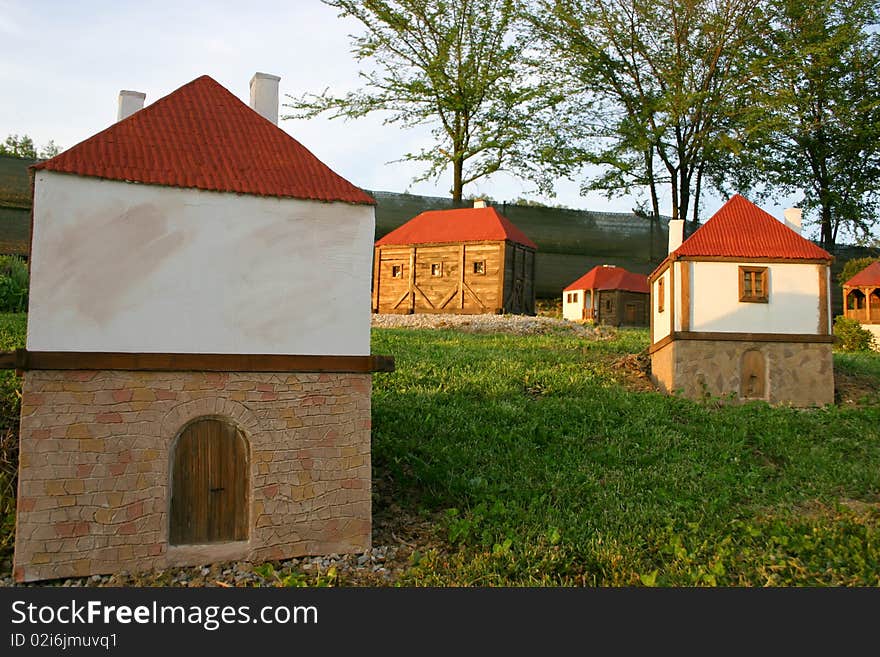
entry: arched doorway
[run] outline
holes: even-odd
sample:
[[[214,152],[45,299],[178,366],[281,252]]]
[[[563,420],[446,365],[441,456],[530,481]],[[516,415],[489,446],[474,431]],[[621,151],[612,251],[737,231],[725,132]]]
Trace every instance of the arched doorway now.
[[[196,544],[246,540],[248,531],[248,444],[243,432],[230,422],[214,418],[199,418],[183,428],[175,444],[171,461],[171,491],[169,541],[172,545]]]

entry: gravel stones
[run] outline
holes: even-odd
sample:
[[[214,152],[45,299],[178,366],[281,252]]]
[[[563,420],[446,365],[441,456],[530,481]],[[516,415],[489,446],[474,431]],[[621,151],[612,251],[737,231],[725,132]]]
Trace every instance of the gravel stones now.
[[[510,333],[520,335],[533,335],[567,333],[591,339],[610,339],[616,332],[609,327],[573,322],[555,317],[539,316],[485,314],[473,315],[442,314],[372,314],[372,326],[376,328],[445,329],[473,333]]]

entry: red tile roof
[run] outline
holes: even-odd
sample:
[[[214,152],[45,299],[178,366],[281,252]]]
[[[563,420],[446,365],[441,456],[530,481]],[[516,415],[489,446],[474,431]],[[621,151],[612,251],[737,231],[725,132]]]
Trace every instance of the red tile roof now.
[[[563,291],[584,290],[622,290],[648,294],[649,289],[647,276],[633,273],[623,268],[614,266],[596,266],[587,273],[566,287]]]
[[[721,207],[707,222],[696,231],[674,252],[674,256],[715,256],[744,258],[813,259],[832,259],[831,255],[737,193]]]
[[[519,229],[493,207],[428,211],[424,212],[387,234],[376,242],[376,246],[481,241],[508,240],[534,249],[538,247]]]
[[[871,264],[844,283],[844,286],[850,287],[875,286],[880,286],[880,261]]]
[[[372,197],[334,172],[297,141],[271,122],[258,114],[209,76],[201,76],[148,106],[34,168],[86,176],[167,186],[247,194],[363,204],[376,204]]]

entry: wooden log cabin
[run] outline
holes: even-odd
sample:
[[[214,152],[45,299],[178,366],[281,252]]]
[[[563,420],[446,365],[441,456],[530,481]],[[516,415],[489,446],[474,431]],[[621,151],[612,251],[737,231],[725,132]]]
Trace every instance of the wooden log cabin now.
[[[468,314],[494,313],[535,314],[535,255],[537,247],[525,234],[495,209],[477,200],[472,208],[423,212],[375,242],[372,306],[373,313],[445,313]]]

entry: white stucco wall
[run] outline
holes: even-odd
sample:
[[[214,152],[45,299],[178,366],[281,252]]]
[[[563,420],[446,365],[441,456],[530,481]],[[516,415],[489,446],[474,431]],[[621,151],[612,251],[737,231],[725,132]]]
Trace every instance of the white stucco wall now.
[[[765,333],[817,334],[819,317],[819,277],[816,264],[701,262],[692,262],[690,279],[691,295],[691,331]],[[769,303],[739,302],[739,266],[768,267]],[[676,323],[680,327],[681,312],[677,312]]]
[[[651,285],[651,310],[653,321],[653,341],[656,342],[669,335],[671,331],[670,320],[671,304],[670,306],[671,291],[669,286],[670,276],[668,267]],[[661,279],[664,281],[664,312],[657,311],[659,306],[658,302],[659,288]]]
[[[580,321],[583,319],[584,297],[584,290],[577,290],[575,291],[565,291],[562,293],[563,303],[563,318],[567,320],[576,321]],[[567,301],[569,294],[577,294],[577,300],[570,303]]]
[[[36,177],[27,346],[29,350],[210,353],[367,355],[370,351],[370,284],[375,211],[369,206],[262,197],[124,183],[40,171]]]
[[[880,324],[862,324],[862,328],[868,330],[874,337],[872,348],[877,351],[880,351]]]

